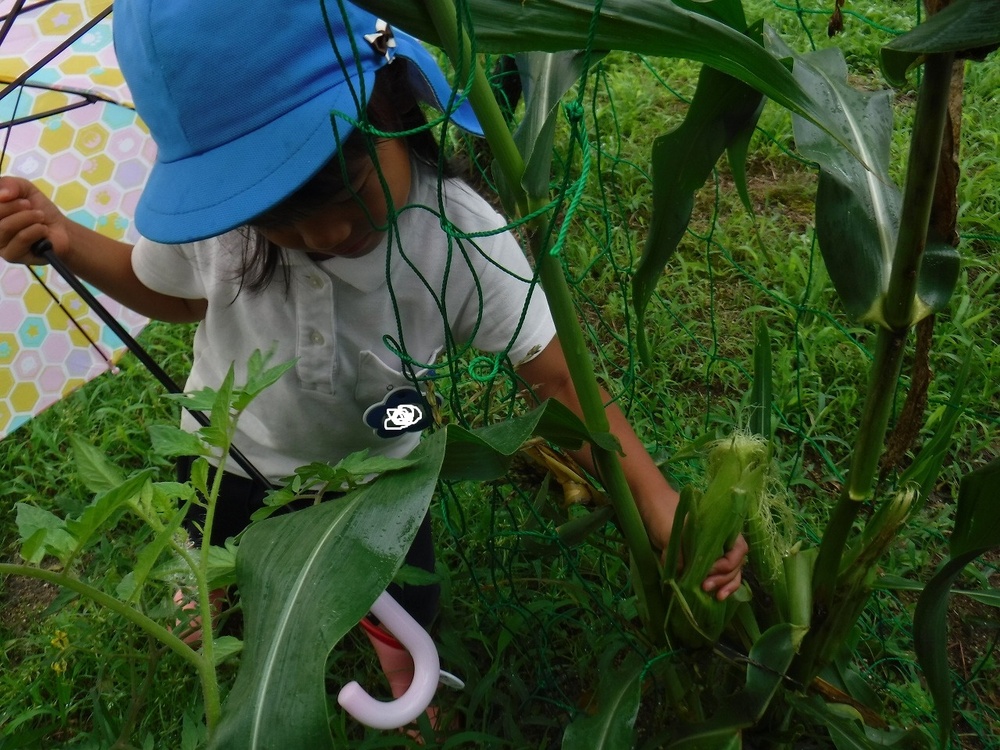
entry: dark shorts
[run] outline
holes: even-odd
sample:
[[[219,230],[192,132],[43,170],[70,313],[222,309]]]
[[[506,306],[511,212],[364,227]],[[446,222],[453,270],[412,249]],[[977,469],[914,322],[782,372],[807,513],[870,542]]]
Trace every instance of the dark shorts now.
[[[223,546],[226,539],[237,535],[250,524],[251,515],[264,506],[264,499],[267,489],[253,480],[228,473],[223,476],[213,524],[211,544]],[[438,612],[441,587],[437,584],[402,587],[392,582],[387,590],[419,624],[428,629]],[[436,565],[429,513],[424,518],[405,558],[406,564],[433,572]],[[205,519],[205,508],[193,505],[185,521],[185,527],[194,539],[200,539],[200,531]],[[178,460],[178,479],[182,482],[189,481],[193,458],[185,457]],[[289,512],[312,503],[308,501],[300,505],[293,503],[281,512]],[[334,500],[340,493],[329,493],[325,500]]]

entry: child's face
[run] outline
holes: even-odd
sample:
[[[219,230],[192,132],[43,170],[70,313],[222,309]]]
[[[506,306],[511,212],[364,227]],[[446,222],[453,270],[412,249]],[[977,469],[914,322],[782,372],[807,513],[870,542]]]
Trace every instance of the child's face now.
[[[361,159],[357,165],[349,165],[350,182],[319,205],[282,221],[263,220],[253,222],[254,228],[267,239],[286,249],[303,251],[316,256],[358,258],[370,253],[381,241],[387,228],[388,206],[379,171],[384,179],[395,208],[403,207],[408,197],[411,176],[408,148],[401,138],[379,140],[375,145],[378,166],[369,158]]]

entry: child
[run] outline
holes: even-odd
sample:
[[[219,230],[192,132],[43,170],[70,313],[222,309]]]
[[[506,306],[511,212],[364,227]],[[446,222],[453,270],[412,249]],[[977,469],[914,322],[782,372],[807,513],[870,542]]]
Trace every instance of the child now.
[[[480,127],[466,104],[448,112],[451,89],[431,56],[413,39],[349,4],[301,2],[201,0],[116,0],[115,49],[139,111],[158,146],[157,160],[138,206],[135,223],[144,237],[132,248],[73,224],[30,183],[14,178],[0,179],[0,255],[10,262],[38,263],[30,247],[45,238],[73,272],[139,313],[170,322],[198,322],[188,390],[218,385],[233,363],[239,372],[255,349],[273,349],[276,362],[297,358],[296,366],[245,411],[233,443],[274,483],[312,461],[333,462],[364,447],[382,455],[405,456],[431,421],[415,378],[443,353],[450,356],[468,342],[487,352],[505,352],[538,399],[558,398],[579,413],[579,407],[541,290],[531,284],[532,272],[501,218],[465,184],[440,176],[435,142],[426,131],[394,137],[424,123],[418,100],[447,112],[454,123],[477,134]],[[653,544],[662,549],[668,540],[677,498],[616,406],[608,414],[622,447],[624,468]],[[243,529],[266,490],[229,467],[212,542],[218,544]],[[738,588],[746,545],[742,540],[716,564],[704,585],[722,600]],[[413,671],[407,656],[372,638],[396,696],[405,691]],[[393,592],[422,625],[429,626],[438,602],[424,590],[411,597]],[[407,560],[433,570],[433,549],[427,519]],[[444,221],[474,239],[452,239],[441,229]],[[577,456],[588,468],[593,466],[586,449]]]

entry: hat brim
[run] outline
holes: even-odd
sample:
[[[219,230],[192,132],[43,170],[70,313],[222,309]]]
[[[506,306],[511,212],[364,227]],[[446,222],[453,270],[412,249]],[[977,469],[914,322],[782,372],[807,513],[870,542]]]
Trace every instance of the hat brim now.
[[[350,113],[356,113],[356,95],[360,79],[342,80],[318,96],[244,136],[213,149],[171,162],[155,162],[137,206],[135,220],[140,234],[154,241],[171,244],[197,241],[221,234],[243,225],[280,202],[311,178],[338,151],[338,144],[353,131]],[[396,54],[413,62],[409,67],[417,96],[448,115],[450,120],[475,136],[483,133],[469,102],[457,97],[431,54],[416,39],[398,31]],[[375,70],[363,73],[366,92],[374,85]]]

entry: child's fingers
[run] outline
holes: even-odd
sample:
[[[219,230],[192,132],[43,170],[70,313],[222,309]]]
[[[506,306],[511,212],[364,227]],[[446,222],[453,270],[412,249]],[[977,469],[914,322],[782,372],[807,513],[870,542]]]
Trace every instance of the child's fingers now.
[[[0,203],[5,203],[25,196],[23,189],[25,183],[18,179],[3,176],[0,180]]]
[[[42,212],[33,209],[15,211],[6,215],[0,210],[0,257],[9,262],[40,264],[40,259],[31,252],[31,248],[37,241],[45,238],[48,232]]]
[[[738,569],[731,578],[717,587],[715,590],[716,599],[722,601],[739,589],[742,583],[742,577],[741,573]]]
[[[745,562],[748,550],[748,546],[743,536],[739,535],[732,548],[722,557],[715,562],[707,575],[702,587],[705,592],[715,592],[717,600],[723,600],[733,593],[740,587],[742,580],[742,567]]]

